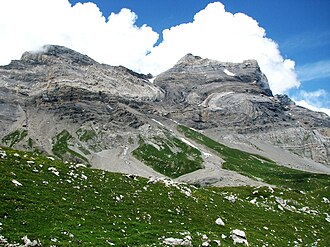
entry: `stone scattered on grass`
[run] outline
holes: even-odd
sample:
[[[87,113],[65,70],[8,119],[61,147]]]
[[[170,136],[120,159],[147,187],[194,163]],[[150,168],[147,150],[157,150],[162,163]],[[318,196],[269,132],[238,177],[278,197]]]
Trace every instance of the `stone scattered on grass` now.
[[[18,187],[18,186],[22,186],[22,184],[16,180],[14,179],[13,178],[12,182],[14,185]]]
[[[247,246],[248,246],[248,243],[245,232],[241,230],[236,229],[231,231],[232,238],[234,242],[234,245],[239,244],[243,244]]]
[[[116,245],[112,242],[110,241],[112,240],[106,240],[105,242],[111,246],[115,246]]]
[[[225,200],[226,198],[229,202],[234,203],[236,202],[237,198],[237,196],[235,195],[228,195],[230,196],[225,196]]]
[[[330,203],[330,200],[328,198],[324,197],[322,199],[323,203],[327,203],[326,204]]]
[[[49,167],[48,170],[49,171],[54,174],[54,175],[59,176],[59,173],[55,167]]]
[[[76,168],[80,168],[81,167],[86,168],[87,166],[83,164],[76,164],[75,166]]]
[[[188,197],[190,197],[192,194],[192,192],[188,185],[184,183],[179,183],[171,179],[165,178],[158,178],[150,177],[147,183],[150,184],[162,183],[166,186],[164,187],[172,187],[176,188],[181,191],[180,192],[184,194]]]
[[[221,246],[221,244],[220,240],[213,240],[214,243],[218,245],[216,246]]]
[[[27,236],[23,236],[25,237],[22,237],[22,239],[24,243],[24,247],[33,246],[31,247],[37,246],[41,246],[41,244],[36,240],[31,241]]]
[[[4,150],[0,150],[0,158],[5,159],[7,156],[6,152]]]
[[[204,241],[206,242],[203,242],[201,246],[206,247],[210,245],[208,241]]]
[[[327,213],[325,213],[326,217],[325,220],[330,223],[330,215]]]
[[[126,178],[131,179],[137,181],[138,179],[137,180],[137,175],[133,174],[126,174],[125,177],[128,177]]]
[[[192,246],[191,238],[190,236],[186,236],[184,239],[174,238],[165,238],[163,241],[163,242],[165,245],[176,246]]]
[[[4,236],[0,235],[0,245],[7,246],[8,242],[8,241]]]
[[[215,223],[220,226],[224,226],[225,224],[223,220],[219,217],[219,218],[216,219]]]
[[[249,201],[251,204],[256,204],[257,202],[257,198],[255,198]]]

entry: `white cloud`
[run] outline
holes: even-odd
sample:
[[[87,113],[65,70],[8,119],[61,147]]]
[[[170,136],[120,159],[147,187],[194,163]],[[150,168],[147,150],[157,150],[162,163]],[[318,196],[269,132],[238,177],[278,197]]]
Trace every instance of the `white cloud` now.
[[[305,98],[303,99],[308,99],[310,102],[310,100],[314,100],[320,97],[325,97],[327,96],[327,92],[323,89],[317,89],[319,90],[309,92],[304,90],[301,90],[299,93],[300,97]]]
[[[323,112],[329,115],[330,117],[330,108],[326,107],[330,105],[330,100],[329,93],[323,89],[317,89],[319,90],[309,92],[304,90],[299,91],[296,95],[292,96],[293,100],[297,103],[296,104],[304,107],[314,111]]]
[[[295,103],[300,106],[304,107],[313,111],[322,112],[326,113],[329,117],[330,115],[330,108],[319,107],[321,108],[312,105],[304,100],[296,100]]]
[[[297,72],[298,76],[301,81],[309,81],[317,79],[328,78],[330,78],[330,60],[323,60],[321,61],[320,61],[313,63],[306,64],[297,68]]]
[[[63,45],[71,48],[90,56],[98,61],[115,65],[123,65],[133,68],[142,61],[147,52],[149,52],[158,39],[159,35],[147,26],[137,27],[135,23],[137,16],[131,11],[127,9],[122,9],[118,14],[112,13],[107,20],[94,3],[79,3],[72,7],[68,0],[2,0],[0,3],[0,64],[8,64],[11,59],[19,59],[21,55],[24,51],[36,49],[45,44],[54,44]]]
[[[257,59],[262,70],[267,76],[270,82],[270,86],[274,93],[282,93],[286,91],[290,88],[299,86],[299,82],[294,71],[294,62],[290,60],[284,60],[280,54],[277,44],[273,41],[267,38],[264,29],[260,27],[256,21],[247,15],[240,13],[234,14],[225,11],[224,7],[220,2],[216,2],[209,5],[203,10],[196,14],[192,22],[179,25],[163,31],[163,42],[156,47],[152,49],[151,53],[146,57],[146,62],[142,70],[149,68],[158,73],[174,65],[177,60],[187,53],[192,53],[196,55],[221,61],[240,62],[246,59]]]
[[[64,45],[90,56],[100,62],[116,65],[120,64],[140,72],[157,74],[173,66],[175,62],[187,53],[192,53],[207,58],[223,61],[240,62],[246,59],[256,59],[269,80],[270,86],[274,93],[282,93],[293,87],[299,86],[294,69],[294,62],[283,58],[280,53],[277,44],[266,36],[265,30],[252,18],[242,13],[233,14],[225,11],[224,6],[218,2],[212,3],[196,14],[193,21],[172,27],[163,31],[163,40],[158,46],[154,47],[159,35],[146,25],[139,27],[135,25],[137,16],[130,10],[124,9],[117,13],[112,13],[108,19],[104,18],[97,6],[91,3],[79,4],[72,7],[67,0],[0,0],[0,64],[7,64],[12,59],[18,59],[24,51],[35,49],[45,44],[55,44]]]

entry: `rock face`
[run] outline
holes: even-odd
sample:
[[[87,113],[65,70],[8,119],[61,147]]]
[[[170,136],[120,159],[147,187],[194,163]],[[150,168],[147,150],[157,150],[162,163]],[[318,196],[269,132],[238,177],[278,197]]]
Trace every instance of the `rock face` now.
[[[165,93],[164,103],[171,106],[167,112],[168,117],[197,129],[201,129],[210,134],[214,138],[219,140],[233,135],[265,141],[293,152],[301,156],[306,157],[325,164],[330,164],[330,154],[329,150],[330,140],[330,118],[326,114],[311,111],[295,105],[286,95],[277,95],[273,96],[265,76],[261,71],[256,61],[248,60],[241,63],[222,63],[214,60],[204,59],[188,54],[183,58],[172,68],[158,76],[154,81]]]
[[[21,60],[13,61],[8,65],[0,67],[0,137],[2,144],[31,150],[35,148],[65,159],[75,153],[75,159],[89,162],[96,167],[122,172],[135,172],[144,176],[157,175],[151,168],[144,169],[143,164],[130,155],[142,138],[164,135],[163,131],[175,128],[175,121],[200,130],[215,139],[257,153],[263,148],[257,144],[265,143],[274,145],[315,161],[325,164],[330,164],[330,118],[326,114],[314,112],[295,105],[287,96],[279,95],[273,96],[265,76],[255,60],[247,60],[242,63],[224,63],[194,56],[189,54],[184,57],[172,68],[159,75],[151,82],[151,76],[137,73],[121,66],[116,67],[98,63],[87,56],[61,46],[48,45],[38,52],[27,52],[23,54]],[[311,168],[320,164],[288,154],[290,158],[280,162],[288,164],[290,160],[309,163]],[[264,150],[263,156],[273,153]]]
[[[48,45],[38,52],[25,52],[20,61],[12,61],[9,65],[0,67],[0,135],[3,143],[12,146],[17,144],[9,141],[5,143],[6,135],[18,130],[27,131],[30,143],[18,144],[17,147],[24,148],[35,147],[51,154],[54,150],[55,137],[65,130],[73,136],[68,136],[68,141],[79,140],[79,136],[75,132],[80,129],[85,133],[94,133],[91,137],[86,139],[84,145],[80,144],[72,147],[76,152],[88,157],[89,161],[93,156],[89,153],[85,154],[81,151],[87,148],[83,146],[93,145],[93,151],[98,152],[108,148],[123,146],[133,132],[146,123],[144,115],[133,109],[130,105],[141,105],[146,108],[152,102],[161,100],[164,96],[160,89],[149,82],[149,76],[139,74],[121,66],[115,67],[98,63],[90,58],[65,47]],[[101,134],[96,136],[96,132]]]

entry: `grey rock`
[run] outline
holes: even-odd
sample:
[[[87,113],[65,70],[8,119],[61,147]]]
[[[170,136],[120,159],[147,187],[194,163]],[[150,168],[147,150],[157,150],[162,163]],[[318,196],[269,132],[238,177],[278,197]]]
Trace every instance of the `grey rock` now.
[[[184,57],[172,68],[159,75],[150,83],[151,75],[140,74],[121,66],[112,66],[101,64],[86,56],[62,46],[47,45],[37,52],[25,52],[20,59],[0,68],[0,139],[18,129],[27,130],[28,135],[22,142],[15,144],[16,148],[29,149],[28,138],[33,139],[33,147],[52,154],[53,138],[65,129],[72,136],[69,141],[70,149],[83,156],[95,167],[129,173],[135,167],[134,173],[145,176],[159,174],[143,168],[143,164],[132,157],[130,153],[138,146],[140,137],[148,138],[164,135],[163,131],[175,129],[174,121],[203,131],[218,141],[231,136],[242,144],[249,141],[256,140],[271,144],[324,164],[330,164],[330,118],[326,114],[314,112],[298,106],[285,95],[273,96],[266,78],[255,60],[247,60],[242,63],[226,63],[202,58],[189,54]],[[204,185],[211,184],[223,184],[224,173],[220,171],[216,174],[210,174],[207,170],[186,176],[186,181],[199,182]],[[77,129],[83,129],[97,134],[91,136],[89,140],[81,141]],[[244,184],[250,181],[239,178]],[[153,120],[161,120],[162,126]]]
[[[302,107],[297,106],[287,95],[277,95],[273,97],[266,78],[255,60],[248,60],[241,63],[225,63],[199,57],[189,54],[184,57],[172,68],[156,77],[154,83],[163,89],[165,96],[163,103],[171,106],[164,115],[188,126],[203,130],[207,133],[216,133],[224,136],[236,135],[245,136],[247,140],[253,138],[268,142],[297,154],[325,164],[330,164],[330,117],[324,113],[314,112]]]

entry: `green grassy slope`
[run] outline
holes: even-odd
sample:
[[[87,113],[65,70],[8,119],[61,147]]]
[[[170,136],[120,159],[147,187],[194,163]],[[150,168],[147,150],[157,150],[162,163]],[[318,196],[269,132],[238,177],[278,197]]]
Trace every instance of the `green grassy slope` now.
[[[142,161],[147,165],[152,167],[154,170],[159,172],[171,178],[175,178],[202,168],[203,159],[202,159],[200,151],[188,145],[187,144],[171,135],[167,135],[166,137],[162,138],[158,137],[151,140],[145,141],[141,139],[139,147],[133,151],[133,155],[137,158]]]
[[[4,236],[11,243],[17,242],[22,243],[21,237],[27,235],[30,240],[39,239],[43,246],[113,246],[164,246],[163,239],[169,237],[181,238],[191,235],[193,246],[201,246],[203,234],[207,235],[209,240],[221,240],[221,246],[233,246],[233,241],[229,236],[233,229],[245,230],[250,246],[295,246],[328,246],[330,225],[325,219],[330,209],[324,198],[330,198],[330,190],[328,186],[299,191],[281,188],[272,189],[243,187],[231,188],[196,188],[186,185],[170,184],[166,186],[163,182],[149,183],[147,179],[139,178],[129,178],[124,175],[86,168],[52,159],[41,155],[13,150],[8,148],[0,148],[0,235]],[[216,226],[215,221],[219,216],[224,220],[226,226]],[[234,203],[228,200],[229,195],[237,199]],[[315,180],[330,181],[329,177],[319,178]],[[22,185],[15,185],[16,181]],[[213,242],[211,246],[218,246]]]
[[[2,139],[2,143],[7,146],[12,147],[13,147],[23,139],[27,136],[27,130],[23,129],[19,129],[10,133],[4,137]]]
[[[283,187],[286,187],[299,190],[314,190],[326,186],[330,186],[329,180],[329,176],[321,174],[315,174],[292,169],[277,165],[276,163],[264,157],[257,155],[248,153],[237,149],[231,148],[217,142],[206,136],[187,127],[180,125],[177,129],[181,132],[188,138],[200,143],[217,152],[225,161],[223,168],[239,172],[243,175],[258,179],[270,184]]]
[[[69,159],[72,160],[80,160],[85,162],[88,163],[88,162],[87,158],[74,151],[69,148],[68,142],[73,138],[71,134],[66,130],[63,130],[53,138],[53,145],[52,150],[53,154],[62,159],[63,160]]]

